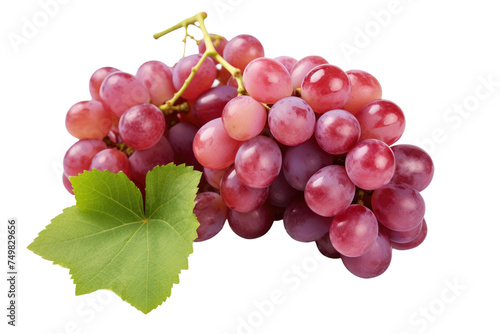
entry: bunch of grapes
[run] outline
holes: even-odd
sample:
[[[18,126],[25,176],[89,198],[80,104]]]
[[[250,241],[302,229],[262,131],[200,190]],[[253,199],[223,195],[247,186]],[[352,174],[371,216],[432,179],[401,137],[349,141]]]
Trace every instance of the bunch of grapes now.
[[[224,60],[243,74],[240,82],[222,64],[207,56],[204,40],[199,43],[199,53],[184,57],[172,68],[159,61],[145,62],[134,75],[109,67],[100,68],[90,77],[91,100],[77,103],[67,112],[66,123],[68,132],[79,139],[64,156],[64,185],[72,193],[69,177],[93,168],[125,173],[144,193],[146,173],[156,166],[171,163],[190,165],[203,173],[194,210],[200,224],[196,241],[203,241],[214,237],[227,221],[231,229],[240,237],[251,239],[265,235],[275,221],[283,221],[286,232],[299,242],[315,242],[320,252],[329,258],[340,258],[348,270],[358,277],[369,278],[382,274],[390,264],[393,249],[406,250],[420,245],[426,236],[425,205],[420,192],[430,184],[434,170],[432,159],[421,149],[412,145],[394,145],[404,132],[405,124],[404,112],[394,103],[382,98],[381,86],[374,76],[362,70],[344,71],[320,56],[308,56],[299,60],[286,56],[267,58],[258,39],[249,35],[239,35],[228,41],[222,36],[212,35],[213,46]],[[174,98],[174,104],[164,104]]]

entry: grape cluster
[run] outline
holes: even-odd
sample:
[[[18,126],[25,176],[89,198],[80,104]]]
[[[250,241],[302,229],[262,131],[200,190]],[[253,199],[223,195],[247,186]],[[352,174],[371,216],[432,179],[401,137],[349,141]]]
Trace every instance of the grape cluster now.
[[[308,56],[297,61],[291,57],[266,58],[260,40],[250,35],[239,35],[229,40],[214,34],[212,39],[217,52],[230,64],[241,71],[243,87],[222,64],[207,56],[193,76],[189,77],[206,50],[205,41],[199,43],[199,54],[185,56],[172,68],[158,61],[145,62],[134,75],[109,67],[99,68],[90,79],[91,100],[77,103],[67,112],[66,125],[69,133],[79,139],[64,156],[64,185],[72,193],[69,177],[94,168],[124,173],[144,192],[146,173],[154,167],[173,162],[192,166],[203,173],[195,203],[194,211],[200,223],[197,241],[209,240],[220,231],[227,220],[230,227],[240,237],[251,239],[264,236],[275,221],[283,220],[286,233],[299,242],[315,242],[320,252],[329,258],[340,258],[348,270],[358,277],[369,278],[382,274],[389,266],[393,249],[411,249],[421,244],[426,236],[425,205],[420,192],[428,186],[433,176],[434,166],[428,154],[414,145],[394,145],[402,135],[405,127],[405,118],[401,109],[393,102],[383,99],[381,86],[374,76],[362,70],[344,71],[320,56]],[[171,109],[166,111],[159,108],[180,90],[187,79],[189,83]]]

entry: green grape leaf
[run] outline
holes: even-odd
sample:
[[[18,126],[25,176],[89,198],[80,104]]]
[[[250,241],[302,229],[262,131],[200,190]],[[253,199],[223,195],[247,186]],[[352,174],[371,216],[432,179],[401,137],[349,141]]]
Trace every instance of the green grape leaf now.
[[[179,274],[182,269],[188,269],[188,256],[193,252],[193,241],[197,236],[196,230],[199,224],[193,212],[195,198],[201,174],[190,167],[170,165],[158,166],[148,173],[146,179],[146,196],[145,207],[140,190],[121,172],[117,174],[95,170],[87,171],[71,179],[76,199],[76,205],[66,209],[49,224],[27,248],[47,260],[69,269],[76,288],[76,295],[91,293],[99,289],[108,289],[113,291],[124,300],[144,313],[148,313],[164,302],[170,296],[173,283],[179,283]]]

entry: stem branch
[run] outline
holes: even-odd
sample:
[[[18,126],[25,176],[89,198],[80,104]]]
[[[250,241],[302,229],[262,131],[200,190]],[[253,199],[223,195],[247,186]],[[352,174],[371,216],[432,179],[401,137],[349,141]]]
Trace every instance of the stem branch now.
[[[188,18],[166,30],[155,34],[153,38],[157,39],[176,30],[184,27],[187,35],[187,28],[189,25],[193,25],[199,28],[202,32],[206,47],[206,50],[196,65],[192,69],[190,74],[182,86],[171,99],[164,104],[159,107],[166,115],[170,114],[175,103],[185,91],[206,58],[211,57],[217,61],[234,77],[238,85],[238,95],[246,94],[246,91],[244,87],[241,70],[228,63],[216,50],[213,43],[212,38],[208,32],[204,23],[205,18],[207,18],[207,14],[204,12],[200,12],[192,17]]]

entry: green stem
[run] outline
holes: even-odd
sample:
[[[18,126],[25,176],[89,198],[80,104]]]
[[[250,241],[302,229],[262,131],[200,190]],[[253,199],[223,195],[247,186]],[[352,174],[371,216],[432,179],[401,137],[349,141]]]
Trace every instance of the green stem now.
[[[128,157],[134,153],[134,149],[133,149],[125,144],[126,143],[116,143],[112,141],[109,137],[107,137],[103,139],[103,140],[109,148],[110,147],[114,147],[126,154],[127,156]]]
[[[182,86],[171,99],[164,104],[159,107],[166,115],[170,114],[175,103],[185,91],[195,75],[207,57],[212,57],[222,65],[235,79],[238,85],[238,95],[246,94],[246,91],[244,87],[241,70],[228,63],[216,50],[212,41],[212,39],[206,28],[204,21],[207,16],[205,12],[201,12],[187,19],[186,19],[170,28],[158,33],[153,36],[157,39],[171,32],[184,27],[187,30],[188,25],[195,25],[202,31],[206,47],[206,49],[199,61],[192,69],[190,74]],[[197,22],[199,25],[194,24]]]
[[[204,61],[208,56],[207,52],[205,52],[202,56],[198,62],[192,69],[190,74],[186,80],[185,81],[182,87],[176,92],[172,98],[164,104],[158,107],[165,113],[170,114],[170,112],[168,112],[175,103],[181,96],[185,91],[191,82],[196,73],[199,69],[203,63]]]
[[[205,53],[207,53],[217,61],[234,77],[238,84],[238,95],[242,95],[246,93],[243,83],[241,70],[233,66],[226,61],[216,50],[213,43],[210,35],[208,32],[204,23],[204,19],[199,20],[199,27],[203,34],[206,47]]]
[[[170,28],[158,33],[154,34],[153,38],[157,39],[167,34],[183,27],[187,27],[189,25],[199,21],[200,17],[202,20],[207,17],[206,13],[202,12],[197,14],[190,18],[186,19]]]

